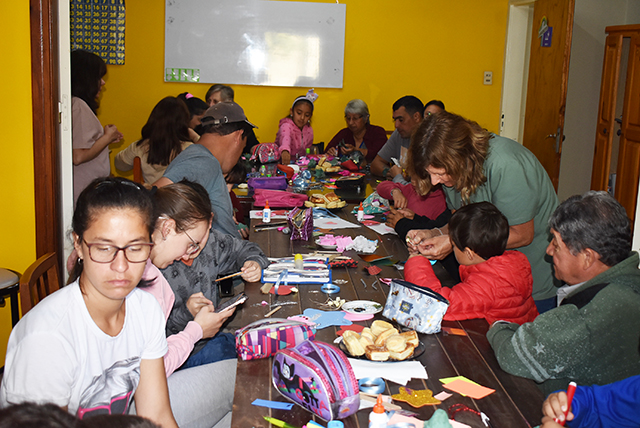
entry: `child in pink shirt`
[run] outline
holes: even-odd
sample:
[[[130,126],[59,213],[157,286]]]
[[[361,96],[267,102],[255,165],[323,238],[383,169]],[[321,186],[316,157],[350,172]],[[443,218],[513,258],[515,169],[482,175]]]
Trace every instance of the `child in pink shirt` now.
[[[314,108],[314,103],[318,96],[311,88],[305,96],[297,97],[294,101],[290,110],[290,115],[280,120],[275,142],[279,146],[281,154],[281,163],[287,165],[298,156],[305,155],[306,149],[311,147],[313,143],[313,130],[310,123]]]

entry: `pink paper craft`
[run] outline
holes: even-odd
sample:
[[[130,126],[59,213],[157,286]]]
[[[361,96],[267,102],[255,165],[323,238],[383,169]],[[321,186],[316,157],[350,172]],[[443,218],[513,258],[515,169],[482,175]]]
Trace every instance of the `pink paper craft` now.
[[[443,391],[433,397],[441,401],[443,401],[447,399],[453,395]]]
[[[368,219],[369,220],[374,218],[374,215],[366,214],[365,213],[363,218],[366,219]]]
[[[364,220],[360,223],[366,226],[374,226],[380,224],[380,223],[374,220]]]
[[[373,314],[358,314],[345,312],[345,319],[352,321],[361,321],[368,320],[373,318]]]
[[[462,380],[455,380],[444,385],[444,387],[455,392],[468,396],[475,399],[480,399],[496,391],[494,390],[480,385],[476,385]]]

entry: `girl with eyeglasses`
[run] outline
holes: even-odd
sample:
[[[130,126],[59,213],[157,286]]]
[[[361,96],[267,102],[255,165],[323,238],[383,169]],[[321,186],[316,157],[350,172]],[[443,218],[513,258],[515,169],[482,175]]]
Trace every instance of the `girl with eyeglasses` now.
[[[151,234],[154,229],[153,204],[148,192],[137,184],[121,178],[95,179],[79,196],[73,218],[73,243],[79,259],[72,273],[72,283],[44,299],[25,315],[12,331],[8,344],[4,376],[0,390],[0,406],[23,402],[54,403],[83,419],[97,414],[127,414],[134,397],[138,415],[146,417],[165,427],[178,427],[171,410],[163,360],[167,347],[164,329],[164,317],[154,297],[140,290],[145,263],[151,251]]]

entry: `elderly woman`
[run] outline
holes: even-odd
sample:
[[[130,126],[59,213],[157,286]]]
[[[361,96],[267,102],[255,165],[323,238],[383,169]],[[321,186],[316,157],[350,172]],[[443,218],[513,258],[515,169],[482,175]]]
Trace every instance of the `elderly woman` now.
[[[345,119],[347,127],[337,133],[326,147],[325,152],[330,155],[334,156],[338,155],[338,145],[341,155],[346,155],[356,150],[361,152],[369,163],[375,158],[378,152],[387,141],[386,132],[382,127],[371,125],[369,121],[370,116],[368,107],[366,103],[359,99],[355,99],[348,102],[345,108]]]
[[[556,289],[553,284],[551,265],[544,257],[549,235],[548,220],[558,204],[558,199],[548,175],[536,157],[527,149],[513,140],[491,134],[476,123],[454,114],[445,111],[426,117],[413,136],[409,151],[408,170],[410,175],[418,179],[418,191],[423,195],[433,186],[441,184],[445,193],[448,208],[453,211],[466,204],[484,201],[492,202],[509,220],[508,249],[517,249],[528,257],[533,273],[533,297],[541,313],[555,306]],[[453,251],[446,226],[440,229],[410,231],[406,236],[411,250],[418,251],[432,259],[442,259]]]

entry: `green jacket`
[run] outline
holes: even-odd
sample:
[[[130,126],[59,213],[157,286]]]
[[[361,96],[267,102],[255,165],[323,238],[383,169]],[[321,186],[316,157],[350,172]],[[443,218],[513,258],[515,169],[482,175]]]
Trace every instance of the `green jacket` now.
[[[640,373],[640,274],[638,253],[633,252],[628,258],[587,282],[572,292],[566,299],[577,298],[595,290],[604,284],[608,284],[580,308],[573,304],[564,304],[537,317],[533,322],[524,324],[498,323],[490,329],[487,336],[502,369],[514,375],[532,379],[540,384],[545,393],[565,388],[571,380],[576,381],[579,385],[608,384]]]

